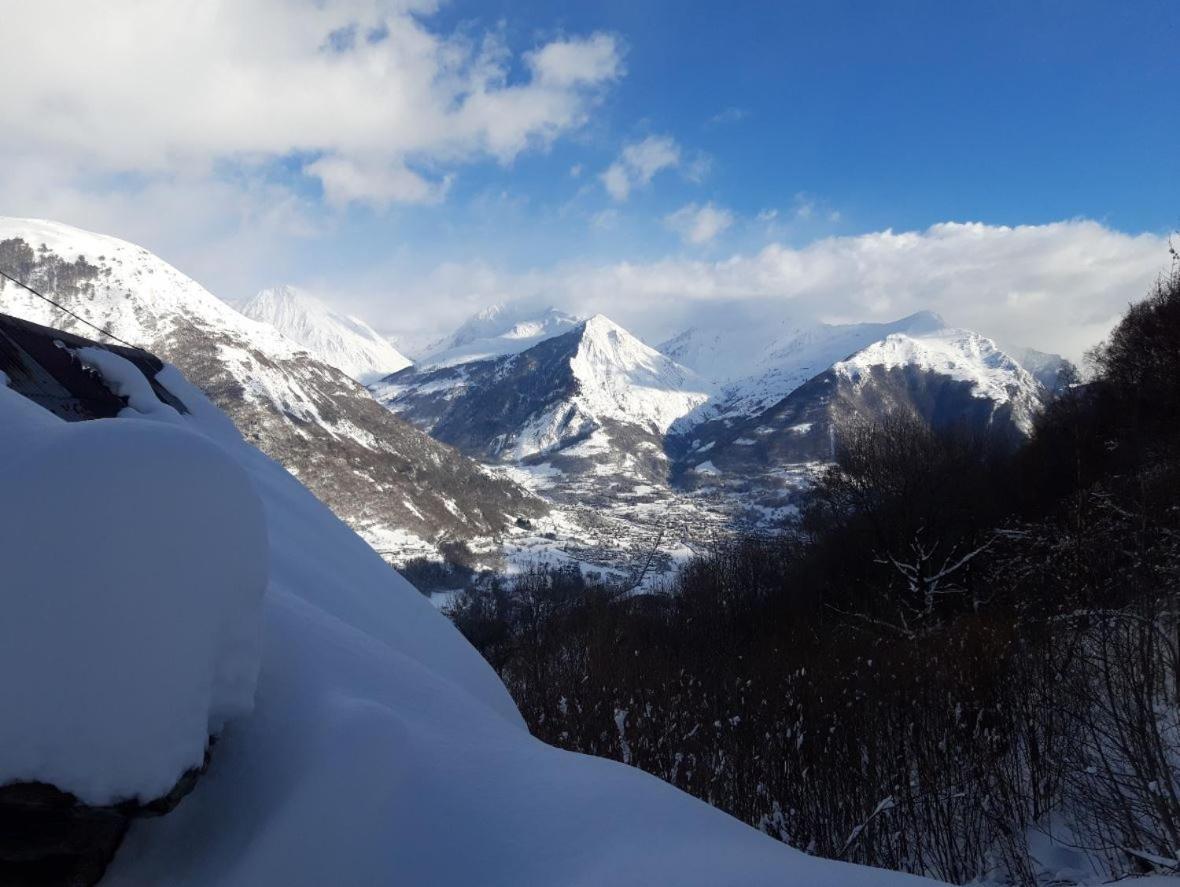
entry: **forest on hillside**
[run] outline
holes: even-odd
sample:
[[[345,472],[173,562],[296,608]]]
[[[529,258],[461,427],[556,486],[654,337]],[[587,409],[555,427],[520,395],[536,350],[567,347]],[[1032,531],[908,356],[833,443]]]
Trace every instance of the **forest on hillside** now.
[[[563,748],[617,759],[641,768],[811,854],[929,875],[958,884],[978,879],[1022,885],[1161,871],[1180,867],[1180,421],[1180,267],[1174,253],[1172,271],[1127,312],[1108,339],[1090,352],[1091,373],[1047,406],[1025,444],[926,426],[905,414],[845,428],[836,460],[817,483],[799,520],[774,537],[746,538],[696,558],[659,593],[638,595],[567,572],[542,570],[469,590],[455,601],[450,615],[506,682],[535,735]]]

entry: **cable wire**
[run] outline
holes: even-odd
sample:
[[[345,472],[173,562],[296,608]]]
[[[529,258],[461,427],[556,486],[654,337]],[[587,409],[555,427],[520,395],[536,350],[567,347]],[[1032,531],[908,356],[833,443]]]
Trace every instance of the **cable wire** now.
[[[21,287],[59,309],[89,327],[125,346],[139,350],[136,346],[117,336],[107,330],[92,323],[56,301],[46,296],[31,286],[0,269],[0,276]]]

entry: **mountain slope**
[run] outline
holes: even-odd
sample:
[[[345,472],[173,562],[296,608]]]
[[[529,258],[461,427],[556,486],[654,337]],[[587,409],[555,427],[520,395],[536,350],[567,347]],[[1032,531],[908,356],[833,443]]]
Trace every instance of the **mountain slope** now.
[[[560,454],[588,459],[591,464],[654,477],[662,473],[662,437],[672,423],[708,397],[693,373],[650,348],[601,314],[577,324],[570,332],[546,338],[521,352],[459,363],[411,368],[386,378],[372,388],[378,400],[419,427],[471,455],[492,461],[516,461]]]
[[[783,465],[831,459],[843,426],[852,421],[872,421],[898,410],[923,418],[935,427],[961,426],[1015,441],[1027,435],[1047,391],[1028,371],[986,337],[964,330],[942,329],[918,334],[894,333],[859,350],[806,381],[770,407],[745,416],[732,413],[702,422],[686,432],[679,453],[683,476],[711,482],[718,475],[751,476]]]
[[[283,335],[306,348],[311,354],[362,384],[370,383],[410,365],[410,361],[397,351],[391,344],[358,318],[338,313],[307,293],[285,285],[261,291],[240,306],[241,313],[255,320],[272,325]]]
[[[539,513],[544,506],[519,487],[490,473],[392,415],[342,372],[318,360],[270,326],[246,318],[174,268],[136,245],[51,222],[0,218],[0,266],[116,336],[165,356],[201,387],[234,421],[245,437],[305,481],[319,497],[378,548],[397,560],[413,550],[423,554],[442,541],[466,541],[478,546],[499,533],[518,516]],[[20,288],[8,283],[0,286],[0,311],[86,335],[88,328]]]
[[[763,334],[754,329],[735,341],[730,336],[720,337],[705,331],[690,330],[660,347],[683,356],[690,367],[702,366],[726,375],[717,377],[717,393],[710,402],[683,420],[679,425],[687,427],[700,422],[753,415],[777,402],[808,380],[843,358],[894,333],[918,334],[943,328],[946,324],[933,312],[920,312],[892,322],[837,325],[819,324],[775,332],[772,327]]]

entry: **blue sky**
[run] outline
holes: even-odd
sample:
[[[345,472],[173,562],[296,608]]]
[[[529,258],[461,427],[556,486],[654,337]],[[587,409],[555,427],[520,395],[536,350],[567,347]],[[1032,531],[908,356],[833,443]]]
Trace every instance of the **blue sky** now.
[[[626,73],[584,129],[547,150],[519,157],[507,168],[492,161],[462,170],[446,205],[415,213],[359,213],[355,225],[367,249],[390,236],[441,257],[474,235],[491,257],[526,264],[549,257],[653,257],[676,247],[676,233],[649,222],[688,202],[713,201],[748,219],[768,209],[787,216],[814,204],[811,214],[781,229],[789,242],[889,228],[918,230],[947,219],[1016,226],[1085,217],[1127,232],[1167,232],[1180,223],[1180,178],[1160,149],[1180,141],[1180,113],[1175,112],[1180,9],[1174,2],[870,3],[526,2],[450,3],[435,19],[443,28],[503,28],[508,42],[522,51],[556,35],[608,31],[621,37]],[[699,183],[673,173],[616,208],[601,189],[583,192],[625,143],[653,135],[669,136],[708,164]],[[759,235],[734,226],[711,247],[746,245]],[[619,215],[611,229],[578,225],[586,216],[614,208]],[[583,178],[568,175],[579,164]]]
[[[1170,0],[1059,2],[577,2],[320,0],[260,0],[252,4],[165,3],[157,16],[126,0],[104,4],[105,22],[121,19],[147,45],[106,42],[76,6],[49,1],[12,7],[17,53],[6,55],[12,102],[25,102],[34,131],[0,142],[8,172],[0,196],[18,214],[47,215],[129,237],[163,254],[228,299],[277,280],[302,283],[409,341],[432,335],[488,300],[519,298],[622,311],[650,338],[725,304],[834,319],[884,316],[938,296],[935,279],[962,293],[941,309],[950,315],[982,298],[992,312],[981,320],[1010,336],[1042,315],[1010,311],[1012,302],[1067,300],[1068,350],[1103,327],[1164,262],[1163,238],[1180,223],[1180,178],[1169,155],[1180,136],[1176,107],[1180,5]],[[1093,279],[1105,297],[1072,295],[1078,255],[1101,266]],[[998,269],[973,291],[961,275],[979,275],[985,259]],[[202,63],[226,76],[193,83]],[[982,222],[983,229],[938,229],[947,223]],[[885,232],[920,234],[917,248]],[[859,274],[828,271],[838,261],[858,266]]]

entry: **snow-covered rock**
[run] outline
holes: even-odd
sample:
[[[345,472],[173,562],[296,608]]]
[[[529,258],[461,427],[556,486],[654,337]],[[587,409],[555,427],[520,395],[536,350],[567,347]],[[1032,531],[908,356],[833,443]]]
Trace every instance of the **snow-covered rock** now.
[[[220,446],[187,426],[174,409],[159,402],[138,369],[116,354],[96,349],[85,357],[131,401],[120,418],[70,424],[31,404],[0,382],[0,483],[6,504],[0,511],[0,595],[3,599],[0,644],[0,782],[39,782],[54,786],[93,806],[165,796],[187,770],[201,767],[209,736],[252,708],[259,661],[260,604],[267,577],[267,541],[261,503],[245,470]]]
[[[411,362],[394,348],[392,344],[357,317],[340,313],[307,292],[288,285],[261,290],[239,307],[245,316],[274,327],[282,334],[305,348],[321,361],[335,367],[362,384],[367,384],[409,366]]]

